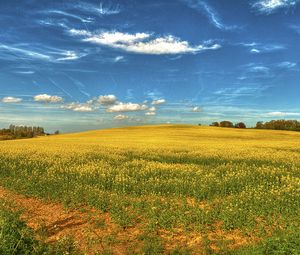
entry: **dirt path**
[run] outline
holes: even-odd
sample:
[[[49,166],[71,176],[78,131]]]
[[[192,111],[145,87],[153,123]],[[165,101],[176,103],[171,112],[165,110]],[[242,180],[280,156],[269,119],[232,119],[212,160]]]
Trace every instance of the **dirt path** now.
[[[17,194],[0,186],[0,198],[14,203],[22,212],[21,217],[27,224],[31,228],[37,233],[37,238],[42,239],[49,243],[52,243],[61,240],[67,236],[72,238],[80,250],[86,254],[94,254],[98,252],[109,251],[116,255],[131,254],[141,251],[143,243],[139,238],[143,233],[143,226],[137,226],[125,229],[113,223],[108,213],[101,213],[100,211],[90,208],[81,208],[69,210],[63,207],[60,203],[46,202],[40,199]],[[199,233],[191,233],[188,235],[181,230],[172,232],[161,230],[158,234],[166,243],[165,249],[170,250],[180,244],[189,247],[198,254],[203,246],[203,236]],[[246,237],[237,230],[229,232],[224,232],[219,226],[218,230],[208,233],[207,237],[212,242],[210,246],[214,251],[219,251],[214,243],[221,239],[226,240],[231,242],[230,247],[234,249],[259,240],[254,237]]]
[[[31,228],[38,234],[40,239],[42,234],[48,243],[59,241],[67,236],[72,238],[81,251],[88,254],[94,254],[98,251],[103,251],[109,248],[113,251],[113,254],[127,254],[128,245],[132,245],[137,242],[137,238],[140,233],[137,229],[130,229],[126,230],[122,229],[112,222],[108,214],[106,213],[102,213],[94,209],[86,208],[81,208],[78,210],[68,210],[58,203],[54,203],[46,202],[40,199],[27,197],[10,191],[0,186],[0,198],[14,203],[18,209],[22,210],[22,218],[27,224]]]

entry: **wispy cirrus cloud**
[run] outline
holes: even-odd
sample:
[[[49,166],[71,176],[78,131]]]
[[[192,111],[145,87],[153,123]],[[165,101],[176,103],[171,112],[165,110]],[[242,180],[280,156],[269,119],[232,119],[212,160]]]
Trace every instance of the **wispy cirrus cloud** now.
[[[49,48],[39,45],[32,46],[26,43],[21,44],[13,45],[0,44],[0,58],[7,60],[26,60],[24,61],[34,60],[51,62],[73,61],[83,57],[88,54],[84,52],[78,52],[70,50],[66,50],[54,48]]]
[[[266,65],[262,63],[250,63],[246,65],[244,65],[240,67],[242,71],[242,75],[237,78],[237,79],[241,81],[245,80],[249,78],[272,78],[276,75],[276,71],[281,70],[296,70],[297,64],[296,62],[286,61],[282,61],[284,62],[275,63],[267,65]]]
[[[42,26],[49,27],[56,27],[61,28],[68,29],[68,25],[66,24],[66,20],[62,19],[58,20],[54,18],[47,17],[47,18],[40,19],[36,20],[36,23]]]
[[[83,36],[83,41],[97,44],[134,53],[154,55],[171,54],[200,53],[199,52],[207,50],[214,50],[218,49],[222,46],[211,41],[207,41],[202,44],[194,46],[190,45],[189,42],[180,39],[171,35],[164,36],[158,37],[148,33],[138,33],[132,34],[113,31],[94,33],[84,30],[69,29],[69,33],[74,36]]]
[[[243,46],[249,49],[249,52],[255,54],[266,53],[270,53],[272,52],[286,49],[286,46],[281,44],[275,43],[262,43],[252,42],[250,43],[239,43],[239,45]]]
[[[255,87],[240,87],[236,88],[229,87],[225,88],[215,91],[214,94],[217,95],[232,97],[238,97],[251,96],[259,91],[261,91],[261,88]]]
[[[89,23],[94,22],[94,18],[89,17],[85,18],[81,17],[81,16],[66,12],[67,11],[57,10],[48,10],[41,12],[46,14],[50,15],[49,14],[62,16],[72,18],[80,21],[84,23]]]
[[[265,73],[265,74],[269,73],[270,69],[270,68],[265,66],[259,65],[254,65],[256,66],[252,66],[248,67],[247,71],[249,72],[258,73]]]
[[[70,51],[69,50],[65,51],[61,51],[63,52],[59,53],[63,56],[56,59],[58,61],[63,61],[76,60],[83,57],[87,55],[88,54],[84,54],[82,53],[78,54],[78,53],[74,51]]]
[[[271,77],[273,76],[272,69],[268,66],[262,63],[251,63],[244,65],[240,66],[241,71],[242,69],[242,74],[239,78],[239,80],[244,80],[250,77]]]
[[[159,90],[156,88],[152,88],[154,89],[145,92],[144,94],[147,99],[151,99],[152,101],[163,98],[163,93]]]
[[[227,25],[223,22],[222,21],[217,12],[217,11],[212,8],[209,4],[204,1],[200,0],[180,0],[183,2],[189,6],[189,7],[198,11],[205,14],[213,25],[219,29],[224,30],[234,30],[239,28],[238,26],[234,25]]]
[[[103,16],[119,14],[121,11],[120,5],[112,5],[114,4],[100,2],[99,5],[92,4],[92,3],[83,2],[79,2],[69,6],[73,8],[79,9],[88,13],[97,14],[101,16]]]
[[[235,102],[239,101],[243,98],[252,97],[250,98],[256,97],[254,98],[261,97],[264,93],[269,87],[267,86],[252,85],[254,86],[246,86],[232,87],[228,87],[222,88],[213,92],[212,94],[213,95],[206,98],[207,103],[212,104],[224,104],[224,105],[228,104],[230,105]]]
[[[26,58],[44,60],[49,61],[51,60],[51,56],[40,52],[35,51],[31,49],[23,48],[16,46],[11,46],[3,44],[0,44],[0,52],[3,51],[10,55],[13,58]]]
[[[74,2],[66,3],[63,5],[57,5],[57,8],[49,9],[40,11],[39,14],[42,14],[44,16],[40,19],[36,20],[36,23],[43,26],[48,26],[61,28],[65,29],[69,29],[69,25],[75,21],[79,21],[86,26],[89,23],[93,23],[97,20],[97,16],[104,17],[102,16],[114,15],[120,13],[121,11],[120,5],[115,5],[113,4],[100,2],[99,4],[90,3],[86,2],[82,2],[72,1]]]
[[[275,111],[273,112],[269,112],[264,115],[267,117],[286,117],[293,116],[295,117],[300,116],[300,113],[298,112],[287,112]]]
[[[252,8],[256,9],[259,13],[266,14],[271,14],[279,10],[280,9],[287,9],[296,6],[299,2],[299,0],[260,0],[253,3],[252,4]]]
[[[289,27],[297,33],[300,34],[300,25],[290,25]]]
[[[23,71],[19,70],[21,71],[14,71],[14,73],[21,74],[30,75],[35,73],[35,71],[27,70],[29,71]]]
[[[288,61],[283,61],[285,62],[281,62],[277,64],[277,67],[289,69],[291,69],[297,66],[297,63]]]

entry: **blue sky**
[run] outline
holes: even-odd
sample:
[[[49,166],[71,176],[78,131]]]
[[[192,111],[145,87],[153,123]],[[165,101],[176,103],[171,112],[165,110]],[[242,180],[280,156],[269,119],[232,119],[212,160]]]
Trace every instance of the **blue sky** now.
[[[296,0],[168,0],[154,1],[146,0],[48,1],[26,0],[22,1],[0,1],[0,126],[4,127],[11,123],[19,125],[40,125],[51,131],[58,129],[64,132],[68,132],[120,126],[162,123],[208,123],[221,120],[243,121],[250,125],[254,125],[256,121],[276,119],[300,119],[300,106],[299,102],[300,88],[300,1]]]

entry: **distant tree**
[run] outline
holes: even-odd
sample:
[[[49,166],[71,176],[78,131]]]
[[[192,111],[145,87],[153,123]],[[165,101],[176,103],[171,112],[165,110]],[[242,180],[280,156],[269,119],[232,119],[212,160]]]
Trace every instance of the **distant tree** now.
[[[259,129],[263,129],[264,123],[261,121],[260,121],[256,123],[256,127],[255,128]]]
[[[209,125],[212,126],[219,127],[220,126],[219,122],[213,122]]]
[[[230,128],[234,127],[233,123],[229,121],[221,121],[219,126],[222,127]]]
[[[242,129],[246,128],[246,127],[245,123],[241,122],[240,122],[236,124],[235,123],[235,128],[242,128]]]
[[[15,126],[11,124],[9,127],[11,133],[14,133],[15,129]]]
[[[60,134],[60,132],[61,131],[57,130],[53,133],[56,135]]]

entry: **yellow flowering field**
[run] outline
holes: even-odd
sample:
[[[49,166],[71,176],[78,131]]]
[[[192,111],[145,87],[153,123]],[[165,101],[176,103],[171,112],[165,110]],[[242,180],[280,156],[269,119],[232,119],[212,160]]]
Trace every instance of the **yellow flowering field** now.
[[[68,207],[79,209],[87,206],[109,215],[112,221],[119,228],[109,236],[113,241],[101,240],[103,254],[119,253],[114,247],[120,245],[118,239],[122,232],[136,236],[127,243],[123,241],[127,254],[299,254],[300,182],[300,133],[295,132],[246,129],[236,129],[192,126],[193,125],[159,125],[157,126],[128,127],[36,138],[32,139],[4,141],[0,141],[0,185],[21,194],[41,198],[47,201],[57,201]]]

